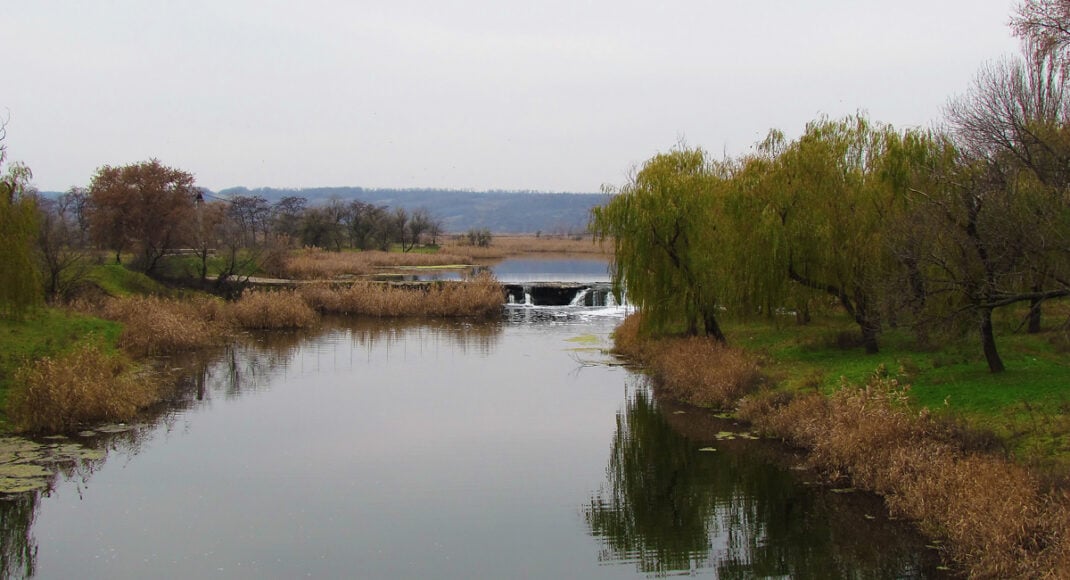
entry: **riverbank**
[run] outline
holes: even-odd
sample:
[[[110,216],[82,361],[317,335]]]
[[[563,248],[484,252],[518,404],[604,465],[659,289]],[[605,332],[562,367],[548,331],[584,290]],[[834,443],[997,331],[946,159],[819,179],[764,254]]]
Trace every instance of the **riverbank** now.
[[[1064,489],[1061,397],[1041,397],[1051,379],[1029,382],[1043,374],[1066,378],[1065,365],[1053,348],[1043,348],[1055,335],[1020,339],[1014,349],[1023,367],[998,378],[983,379],[969,371],[975,361],[957,359],[953,342],[936,352],[912,350],[905,339],[887,336],[885,352],[877,357],[864,356],[854,345],[844,345],[837,320],[801,327],[753,323],[729,328],[729,336],[742,348],[725,348],[699,338],[647,339],[639,335],[637,320],[632,316],[615,334],[616,351],[645,365],[663,394],[688,402],[730,410],[764,434],[808,450],[810,464],[839,486],[849,484],[882,495],[892,516],[910,519],[939,543],[946,559],[972,577],[1059,577],[1060,571],[1070,569],[1070,504]],[[999,405],[991,401],[995,394],[1033,409],[1034,422],[1028,430],[1014,404]],[[946,390],[956,394],[934,409],[927,402]],[[1035,420],[1044,413],[1052,420]]]
[[[63,308],[41,308],[22,321],[0,321],[0,430],[37,433],[67,432],[93,422],[130,420],[140,408],[153,404],[159,397],[157,383],[167,382],[148,370],[150,358],[222,344],[238,332],[249,330],[293,330],[315,326],[322,315],[388,317],[485,318],[499,315],[505,301],[503,289],[491,276],[481,276],[471,281],[408,285],[362,282],[343,285],[313,284],[294,289],[246,291],[238,300],[228,301],[197,292],[172,292],[165,296],[119,291],[114,295],[77,300]]]

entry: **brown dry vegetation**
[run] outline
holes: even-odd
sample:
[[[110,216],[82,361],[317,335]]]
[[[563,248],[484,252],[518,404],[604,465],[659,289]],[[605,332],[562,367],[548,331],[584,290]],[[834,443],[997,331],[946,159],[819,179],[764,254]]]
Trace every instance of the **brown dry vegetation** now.
[[[830,397],[814,393],[794,396],[771,391],[742,400],[738,416],[753,423],[759,430],[810,450],[810,462],[833,478],[848,478],[855,486],[881,494],[892,515],[915,520],[928,535],[946,540],[946,555],[963,567],[972,578],[1059,578],[1070,564],[1070,505],[1063,494],[1045,489],[1031,472],[999,455],[969,449],[959,434],[926,412],[911,413],[903,388],[893,379],[877,376],[865,387],[846,385]]]
[[[316,323],[318,318],[316,313],[295,290],[278,290],[276,291],[249,291],[244,293],[240,299],[228,305],[227,311],[229,316],[239,327],[247,329],[297,329],[310,327]]]
[[[228,329],[226,306],[221,300],[209,298],[195,298],[183,300],[148,296],[133,296],[106,300],[94,313],[104,318],[124,324],[118,345],[135,356],[151,356],[198,348],[217,343],[226,336]]]
[[[639,332],[640,316],[630,316],[615,332],[614,337],[617,352],[648,366],[659,388],[674,398],[695,405],[725,408],[733,407],[738,400],[758,387],[762,377],[755,359],[740,349],[729,347],[703,337],[681,337],[649,341],[643,339]]]
[[[331,279],[350,276],[364,276],[376,273],[380,269],[392,267],[422,267],[473,264],[473,259],[470,254],[462,252],[415,253],[372,251],[357,252],[353,251],[337,252],[326,251],[316,248],[306,248],[293,253],[279,261],[277,266],[267,273],[282,278],[301,280]]]
[[[311,307],[324,314],[361,315],[383,317],[427,316],[442,317],[485,317],[500,314],[504,301],[504,295],[500,285],[490,276],[481,276],[475,280],[463,283],[442,283],[431,285],[409,286],[396,286],[382,283],[362,282],[346,286],[334,286],[323,284],[302,287],[298,292]]]
[[[158,383],[152,377],[137,373],[134,368],[124,357],[106,353],[93,344],[86,344],[64,355],[40,358],[16,371],[7,402],[7,414],[17,430],[33,432],[67,432],[87,423],[105,421],[125,421],[133,417],[139,409],[157,401]]]
[[[592,240],[591,236],[583,236],[578,239],[574,237],[521,235],[495,235],[489,248],[469,245],[466,240],[452,239],[442,243],[442,252],[470,255],[476,261],[496,260],[512,256],[537,255],[570,255],[581,254],[603,256],[607,257],[612,255],[612,244],[603,244]]]
[[[761,383],[756,363],[744,354],[712,345],[709,340],[675,338],[647,340],[639,332],[638,316],[629,317],[614,334],[617,352],[644,364],[655,378],[656,389],[686,402],[736,408],[739,418],[752,423],[757,430],[808,450],[810,463],[834,481],[849,480],[854,486],[881,494],[891,514],[916,521],[927,535],[945,540],[945,556],[960,565],[969,576],[981,578],[1060,578],[1070,569],[1070,496],[1042,482],[1031,470],[987,449],[988,438],[931,415],[928,411],[914,412],[908,405],[907,389],[880,369],[864,387],[845,384],[830,397],[816,392],[799,393],[773,389],[755,390]]]

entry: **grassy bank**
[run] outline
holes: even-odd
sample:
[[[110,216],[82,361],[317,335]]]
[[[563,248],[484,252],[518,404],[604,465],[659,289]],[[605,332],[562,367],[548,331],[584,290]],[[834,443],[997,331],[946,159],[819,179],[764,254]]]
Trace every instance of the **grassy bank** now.
[[[811,462],[832,480],[850,480],[853,485],[880,493],[892,514],[914,520],[930,536],[943,540],[945,555],[973,577],[1056,577],[1070,566],[1070,508],[1065,491],[1068,421],[1066,398],[1062,392],[1070,379],[1061,330],[1053,328],[1040,335],[1007,334],[1000,338],[1009,370],[1001,375],[990,375],[968,340],[953,336],[940,337],[941,349],[918,349],[907,334],[885,333],[881,355],[866,356],[852,339],[850,322],[827,318],[806,326],[754,323],[728,326],[727,333],[735,348],[718,347],[702,339],[668,338],[651,341],[640,336],[635,319],[627,321],[615,335],[619,352],[645,363],[662,393],[694,403],[731,409],[763,432],[809,450]]]
[[[505,301],[502,289],[492,277],[482,277],[472,282],[419,285],[396,285],[369,282],[343,285],[315,284],[298,289],[248,290],[238,300],[229,301],[197,292],[172,290],[147,277],[116,265],[96,266],[87,278],[81,296],[64,308],[42,308],[23,321],[0,321],[0,431],[49,432],[70,431],[90,422],[130,420],[138,409],[156,401],[156,380],[133,360],[222,344],[239,331],[272,329],[290,330],[317,326],[321,314],[387,317],[497,317]]]
[[[12,426],[7,410],[7,400],[15,381],[15,377],[20,369],[29,367],[36,360],[61,357],[86,344],[98,345],[106,352],[114,352],[123,327],[117,323],[61,309],[41,308],[21,321],[0,320],[0,430],[9,430]]]

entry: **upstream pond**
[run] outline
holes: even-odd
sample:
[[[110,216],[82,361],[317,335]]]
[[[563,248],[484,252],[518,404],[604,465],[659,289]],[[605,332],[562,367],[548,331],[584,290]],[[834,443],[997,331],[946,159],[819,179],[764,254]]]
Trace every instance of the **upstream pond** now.
[[[108,426],[63,440],[42,440],[45,449],[87,448],[87,455],[46,464],[55,471],[45,489],[0,499],[0,575],[48,578],[627,578],[686,574],[730,578],[922,578],[938,576],[936,553],[906,525],[885,518],[879,498],[829,487],[780,444],[755,438],[728,417],[655,399],[647,380],[604,352],[624,307],[540,307],[510,306],[501,320],[487,323],[327,320],[317,332],[254,334],[222,350],[167,361],[184,376],[171,401],[137,424]]]

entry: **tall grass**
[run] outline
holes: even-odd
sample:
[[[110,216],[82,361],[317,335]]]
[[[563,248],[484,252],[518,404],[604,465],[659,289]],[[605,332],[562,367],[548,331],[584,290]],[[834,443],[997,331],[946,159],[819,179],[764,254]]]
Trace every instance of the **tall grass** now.
[[[847,385],[830,397],[813,393],[791,396],[784,392],[751,397],[741,402],[738,415],[763,431],[810,450],[810,462],[834,478],[848,478],[854,485],[883,495],[891,514],[915,520],[929,535],[946,539],[946,555],[961,565],[971,576],[989,578],[1059,578],[1070,567],[1070,504],[1064,494],[1047,491],[1028,470],[998,455],[968,450],[948,427],[925,411],[914,414],[907,405],[907,396],[894,379],[876,375],[865,387]]]
[[[473,258],[467,253],[442,252],[438,253],[413,253],[370,251],[357,252],[353,251],[337,252],[326,251],[316,248],[306,248],[291,254],[280,260],[268,273],[277,277],[300,280],[314,280],[364,276],[375,273],[381,268],[396,267],[423,267],[453,265],[468,265],[473,263]]]
[[[334,286],[319,284],[300,288],[298,292],[311,307],[324,314],[359,315],[381,317],[404,317],[421,316],[444,317],[488,317],[500,314],[504,301],[504,294],[500,285],[491,276],[481,276],[469,282],[427,284],[410,286],[367,282],[360,282],[345,286]]]
[[[313,326],[318,320],[317,314],[295,290],[280,290],[276,291],[247,291],[236,301],[228,305],[228,315],[239,327],[247,329],[298,329]]]
[[[17,430],[28,432],[68,432],[88,423],[104,421],[125,421],[134,417],[138,410],[156,401],[158,396],[158,383],[153,378],[137,372],[122,355],[105,353],[99,346],[84,344],[65,354],[41,357],[16,371],[7,401],[7,414]]]
[[[442,245],[442,250],[451,253],[467,254],[477,261],[495,260],[515,256],[546,255],[569,255],[582,254],[607,257],[612,256],[612,244],[593,241],[590,236],[571,237],[567,236],[540,236],[516,234],[512,235],[495,235],[489,247],[470,246],[465,240],[456,238],[445,241]]]
[[[675,337],[655,341],[645,340],[640,333],[640,318],[636,315],[626,319],[614,333],[615,349],[618,353],[647,365],[658,389],[676,399],[696,405],[726,408],[734,407],[739,398],[753,391],[760,385],[762,377],[755,359],[740,349],[732,348],[703,337]]]
[[[153,296],[131,296],[107,300],[96,313],[105,318],[123,323],[123,330],[118,342],[120,347],[136,356],[151,356],[198,348],[218,343],[227,335],[228,329],[224,302],[211,298],[172,299]]]

